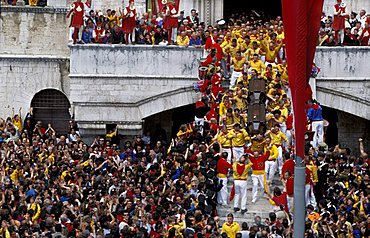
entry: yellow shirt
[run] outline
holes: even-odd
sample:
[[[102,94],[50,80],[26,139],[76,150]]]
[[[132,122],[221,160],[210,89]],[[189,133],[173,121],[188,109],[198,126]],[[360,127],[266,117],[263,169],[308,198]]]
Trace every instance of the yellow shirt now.
[[[272,132],[269,134],[271,139],[271,144],[278,146],[282,144],[283,141],[287,141],[288,139],[284,133],[280,131],[276,134]]]
[[[234,65],[234,70],[237,71],[242,71],[244,68],[244,64],[246,63],[246,59],[243,57],[240,59],[238,60],[235,56],[232,60],[232,64]]]
[[[311,171],[312,177],[312,181],[316,183],[317,182],[318,182],[317,166],[311,161],[310,162],[308,165],[305,166]]]
[[[234,180],[247,180],[248,176],[248,173],[252,166],[252,162],[251,164],[250,160],[248,164],[242,164],[237,162],[233,163],[233,176]],[[244,166],[244,170],[243,170],[242,174],[239,174],[237,169],[238,165],[240,166]]]
[[[176,41],[177,45],[182,46],[184,46],[189,45],[189,41],[190,41],[188,36],[183,37],[179,35],[178,37],[177,35],[177,39]]]
[[[232,139],[228,138],[228,133],[219,132],[216,136],[216,139],[218,143],[220,143],[221,146],[225,148],[230,147],[231,147],[231,140]]]
[[[227,107],[224,102],[221,102],[219,106],[219,113],[220,117],[224,116],[226,113],[228,108],[229,108],[231,107]]]
[[[230,53],[231,57],[235,58],[233,57],[235,57],[237,52],[241,50],[241,49],[240,45],[237,44],[236,46],[232,46],[232,44],[230,44],[226,45],[223,49],[225,54],[226,54]]]
[[[22,120],[21,119],[17,120],[13,119],[12,121],[14,125],[18,130],[19,132],[22,131],[23,127],[22,126]]]
[[[250,138],[248,134],[245,129],[242,129],[238,132],[235,131],[235,129],[232,130],[230,130],[228,135],[230,139],[231,137],[232,142],[232,146],[235,147],[241,147],[245,145],[246,143],[246,142],[250,141]]]
[[[247,105],[246,101],[247,100],[242,97],[241,99],[239,96],[235,96],[233,99],[235,101],[234,103],[236,107],[237,108],[243,110],[245,109]]]
[[[225,222],[222,227],[221,233],[226,233],[228,238],[235,238],[237,233],[240,231],[240,225],[236,222],[232,222],[234,223],[230,224],[227,222]]]
[[[273,161],[275,161],[277,158],[278,154],[278,150],[276,146],[277,145],[272,145],[270,149],[269,148],[270,156],[268,160]],[[265,147],[264,149],[265,153],[267,151],[267,147]]]
[[[251,60],[250,63],[250,65],[252,69],[256,69],[258,73],[260,73],[265,70],[266,66],[264,64],[261,60],[256,60],[258,61]]]
[[[256,49],[250,48],[246,51],[245,55],[247,56],[248,60],[253,60],[253,55],[256,54],[260,55],[261,53],[261,49],[259,48]]]

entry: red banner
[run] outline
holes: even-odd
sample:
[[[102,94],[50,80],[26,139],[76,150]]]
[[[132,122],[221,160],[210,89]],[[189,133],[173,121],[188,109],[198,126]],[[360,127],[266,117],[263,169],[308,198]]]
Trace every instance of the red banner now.
[[[156,13],[161,12],[163,12],[165,7],[167,7],[165,6],[172,3],[174,5],[177,12],[179,11],[179,8],[180,0],[156,0],[152,1],[154,2],[155,11],[152,11]]]
[[[287,60],[289,69],[289,82],[292,94],[292,99],[294,111],[294,118],[296,154],[302,158],[304,155],[304,144],[305,142],[304,135],[306,131],[306,126],[307,116],[305,110],[306,95],[309,88],[308,84],[313,62],[320,23],[320,19],[323,6],[323,0],[282,0],[282,6],[284,26],[286,50],[287,52]]]

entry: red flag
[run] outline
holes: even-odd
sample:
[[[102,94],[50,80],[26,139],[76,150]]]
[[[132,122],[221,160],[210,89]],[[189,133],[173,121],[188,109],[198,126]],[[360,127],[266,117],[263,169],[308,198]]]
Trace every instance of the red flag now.
[[[235,186],[233,185],[231,190],[229,199],[230,203],[234,198],[235,194]]]
[[[175,8],[177,11],[178,13],[180,2],[180,0],[155,0],[156,2],[156,8],[157,12],[163,12],[166,5],[170,2],[172,2],[174,4]],[[158,6],[158,10],[157,8]]]
[[[282,0],[283,19],[284,23],[285,39],[289,72],[289,84],[291,88],[294,111],[295,141],[296,139],[296,151],[297,155],[303,158],[304,154],[304,136],[306,129],[306,120],[305,103],[306,97],[302,95],[307,95],[308,83],[312,67],[320,24],[320,20],[323,6],[323,0]]]

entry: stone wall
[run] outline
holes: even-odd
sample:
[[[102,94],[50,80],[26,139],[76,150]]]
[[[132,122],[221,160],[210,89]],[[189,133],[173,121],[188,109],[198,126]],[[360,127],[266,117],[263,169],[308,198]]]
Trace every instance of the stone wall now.
[[[36,93],[44,89],[52,88],[53,89],[57,89],[65,93],[69,98],[69,82],[68,78],[69,70],[69,58],[38,56],[12,55],[0,55],[0,96],[1,100],[0,112],[0,116],[4,118],[11,115],[11,107],[17,108],[22,107],[24,112],[30,107],[31,100]]]
[[[337,111],[338,119],[338,140],[339,144],[343,147],[348,147],[352,149],[355,154],[359,154],[359,144],[358,139],[362,137],[364,141],[365,151],[370,152],[370,121],[341,111]]]
[[[140,45],[132,46],[106,45],[76,45],[71,47],[70,88],[71,90],[70,99],[74,107],[75,120],[79,122],[80,127],[91,133],[95,130],[102,131],[107,123],[120,124],[120,129],[124,129],[128,132],[136,133],[142,129],[142,119],[163,111],[190,104],[195,102],[197,96],[191,87],[197,77],[198,59],[202,56],[202,49],[177,47],[147,46]]]
[[[1,6],[0,29],[0,54],[43,55],[53,55],[61,57],[69,56],[69,51],[67,46],[68,42],[68,25],[66,17],[67,8],[62,8],[44,7],[46,8],[23,6],[25,7],[11,6]]]
[[[321,70],[316,80],[317,98],[319,102],[326,106],[333,108],[370,120],[370,68],[366,59],[370,57],[370,47],[317,47],[315,58],[315,62]]]

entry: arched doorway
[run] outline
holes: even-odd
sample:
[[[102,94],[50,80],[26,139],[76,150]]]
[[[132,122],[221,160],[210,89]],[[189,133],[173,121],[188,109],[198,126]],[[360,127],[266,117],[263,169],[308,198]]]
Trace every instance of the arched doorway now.
[[[45,127],[50,123],[55,130],[56,130],[57,134],[65,134],[69,132],[69,127],[68,123],[71,118],[69,110],[71,106],[69,101],[67,97],[63,93],[58,90],[52,89],[45,89],[35,94],[31,102],[31,107],[33,107],[33,110],[35,121],[42,121],[43,127],[47,128]]]

